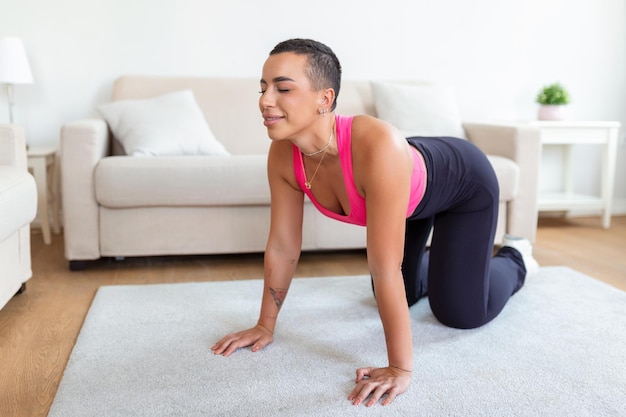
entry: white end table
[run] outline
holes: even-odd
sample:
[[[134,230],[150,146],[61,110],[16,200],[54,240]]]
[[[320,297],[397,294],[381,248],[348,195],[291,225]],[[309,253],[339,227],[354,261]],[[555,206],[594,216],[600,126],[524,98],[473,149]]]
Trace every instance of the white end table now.
[[[58,204],[58,180],[59,170],[56,155],[57,149],[50,147],[30,147],[27,151],[28,161],[28,168],[32,173],[37,186],[38,200],[37,218],[41,226],[43,238],[45,244],[51,244],[51,235],[50,231],[51,227],[55,234],[60,233],[59,209]]]
[[[533,121],[529,123],[540,129],[542,146],[560,146],[564,148],[564,164],[565,186],[564,192],[546,195],[538,194],[538,211],[566,211],[577,209],[603,210],[602,226],[609,229],[611,218],[611,211],[615,174],[618,138],[620,123],[615,121]],[[600,196],[595,196],[575,194],[573,184],[573,167],[571,163],[571,147],[578,144],[592,144],[602,146],[603,152],[601,190]]]

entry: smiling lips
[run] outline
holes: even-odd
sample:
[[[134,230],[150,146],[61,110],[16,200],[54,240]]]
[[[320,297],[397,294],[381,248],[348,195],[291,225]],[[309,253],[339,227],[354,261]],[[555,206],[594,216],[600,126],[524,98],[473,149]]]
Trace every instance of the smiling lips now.
[[[265,114],[263,117],[264,121],[264,125],[267,127],[269,127],[275,124],[283,118],[282,116],[269,115],[265,116]]]

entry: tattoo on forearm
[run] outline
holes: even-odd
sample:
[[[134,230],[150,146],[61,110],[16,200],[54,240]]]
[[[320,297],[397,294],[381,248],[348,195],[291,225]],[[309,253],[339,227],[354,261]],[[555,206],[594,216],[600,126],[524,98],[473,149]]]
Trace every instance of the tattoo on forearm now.
[[[286,297],[288,289],[278,288],[269,288],[269,290],[273,298],[275,305],[280,309]]]

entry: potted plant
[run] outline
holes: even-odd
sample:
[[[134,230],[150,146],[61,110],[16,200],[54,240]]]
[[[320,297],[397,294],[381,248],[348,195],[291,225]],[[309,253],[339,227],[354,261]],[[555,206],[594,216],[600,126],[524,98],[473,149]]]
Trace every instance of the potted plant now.
[[[563,120],[564,118],[563,106],[570,102],[570,93],[559,83],[555,83],[543,87],[538,94],[535,101],[540,104],[538,116],[539,120]]]

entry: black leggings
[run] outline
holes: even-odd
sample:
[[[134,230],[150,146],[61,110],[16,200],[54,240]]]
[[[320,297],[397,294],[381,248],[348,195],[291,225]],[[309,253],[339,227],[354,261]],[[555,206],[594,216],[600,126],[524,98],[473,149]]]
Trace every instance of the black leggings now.
[[[444,325],[457,328],[476,328],[488,322],[498,315],[510,297],[523,286],[526,271],[520,253],[513,248],[503,247],[493,256],[493,248],[498,214],[499,188],[493,168],[483,153],[472,143],[457,138],[412,137],[407,139],[410,144],[418,149],[425,159],[427,174],[427,183],[425,195],[413,214],[406,220],[405,249],[402,268],[408,304],[412,305],[427,294],[433,314]],[[431,228],[433,232],[430,251],[425,251]]]

